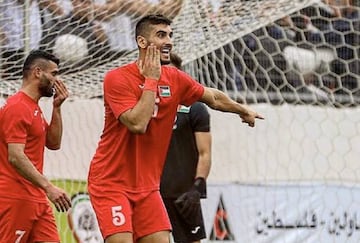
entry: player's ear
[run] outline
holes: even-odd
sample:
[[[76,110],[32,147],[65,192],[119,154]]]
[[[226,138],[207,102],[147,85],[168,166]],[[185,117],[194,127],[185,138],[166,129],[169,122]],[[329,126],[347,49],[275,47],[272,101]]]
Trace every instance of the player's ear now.
[[[147,41],[145,37],[139,35],[138,37],[137,35],[137,43],[139,47],[145,49],[148,45]]]
[[[34,76],[37,78],[40,78],[42,71],[42,69],[40,67],[36,66],[35,66],[32,71]]]

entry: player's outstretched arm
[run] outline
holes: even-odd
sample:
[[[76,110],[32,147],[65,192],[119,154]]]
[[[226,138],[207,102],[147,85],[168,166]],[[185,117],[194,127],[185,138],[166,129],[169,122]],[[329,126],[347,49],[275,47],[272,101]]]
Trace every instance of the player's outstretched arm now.
[[[251,109],[247,106],[236,102],[228,97],[225,93],[219,90],[213,88],[205,87],[204,93],[200,101],[203,102],[213,109],[225,112],[229,112],[234,113],[239,115],[244,123],[246,123],[251,127],[255,127],[255,119],[264,119],[264,117]]]

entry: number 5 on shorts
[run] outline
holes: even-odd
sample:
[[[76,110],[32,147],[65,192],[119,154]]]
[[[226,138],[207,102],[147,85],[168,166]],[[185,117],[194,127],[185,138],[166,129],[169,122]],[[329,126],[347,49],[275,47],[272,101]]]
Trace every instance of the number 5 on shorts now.
[[[120,226],[124,224],[125,222],[125,217],[123,213],[121,212],[122,208],[121,206],[116,206],[112,207],[112,215],[113,219],[112,221],[115,226]]]

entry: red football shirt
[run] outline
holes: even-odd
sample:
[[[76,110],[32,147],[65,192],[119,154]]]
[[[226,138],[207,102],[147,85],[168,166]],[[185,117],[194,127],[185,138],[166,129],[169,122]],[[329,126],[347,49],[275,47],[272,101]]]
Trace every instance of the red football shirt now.
[[[29,181],[21,176],[11,164],[8,160],[8,143],[18,143],[25,144],[25,154],[34,165],[39,172],[43,172],[44,149],[46,140],[46,132],[48,125],[44,118],[41,110],[37,103],[23,92],[19,92],[8,98],[6,102],[0,109],[0,197],[12,198],[40,202],[47,202],[46,193],[40,188],[35,186]]]
[[[118,120],[119,116],[124,112],[134,107],[142,95],[142,85],[145,78],[140,74],[136,63],[132,63],[108,72],[104,80],[104,92],[105,120],[104,129],[95,154],[91,162],[89,173],[89,188],[94,194],[94,189],[97,193],[117,191],[122,190],[130,192],[141,192],[155,190],[159,189],[160,179],[171,135],[178,104],[189,105],[200,99],[205,88],[185,73],[173,67],[167,66],[162,66],[161,75],[158,85],[156,107],[145,134],[135,134],[129,131],[127,127]]]

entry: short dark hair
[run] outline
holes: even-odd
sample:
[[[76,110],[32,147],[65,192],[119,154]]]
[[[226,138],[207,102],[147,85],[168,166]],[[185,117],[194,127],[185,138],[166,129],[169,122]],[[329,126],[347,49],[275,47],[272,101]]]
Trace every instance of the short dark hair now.
[[[172,21],[168,18],[163,15],[159,14],[149,14],[151,15],[147,15],[142,18],[137,22],[135,30],[135,39],[140,35],[145,35],[148,30],[149,30],[148,26],[151,25],[156,25],[160,24],[171,25]]]
[[[180,56],[173,52],[171,52],[170,55],[170,63],[177,68],[181,70],[182,68],[182,60]]]
[[[42,60],[46,60],[51,61],[59,65],[60,61],[59,58],[58,58],[52,54],[42,50],[34,50],[30,52],[26,58],[23,65],[23,76],[27,76],[28,74],[28,72],[36,62],[37,61],[41,59]]]

